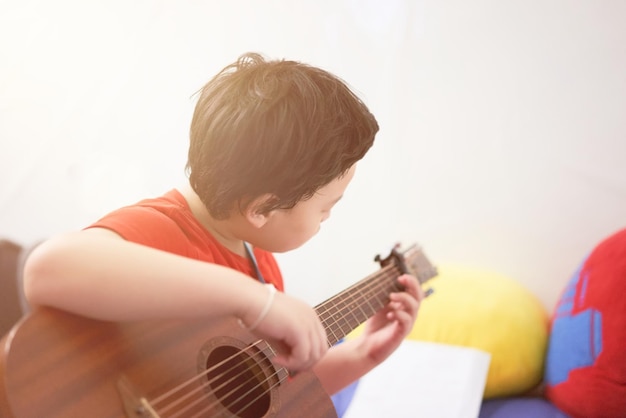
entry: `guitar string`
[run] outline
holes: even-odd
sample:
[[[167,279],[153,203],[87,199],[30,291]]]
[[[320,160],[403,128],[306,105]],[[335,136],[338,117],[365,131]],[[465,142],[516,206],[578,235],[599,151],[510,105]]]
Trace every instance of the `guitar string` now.
[[[155,405],[172,396],[197,380],[203,378],[212,371],[237,357],[249,350],[257,347],[257,345],[264,341],[260,340],[243,350],[223,360],[219,363],[213,366],[199,375],[195,376],[182,384],[149,402],[151,405]],[[360,300],[365,300],[369,302],[373,295],[380,293],[380,289],[389,287],[389,284],[383,281],[377,282],[372,280],[368,283],[358,283],[354,287],[349,288],[340,295],[347,293],[350,289],[357,288],[361,294],[358,299],[354,299],[353,302],[357,302]],[[395,279],[398,275],[398,272],[388,272],[395,268],[388,266],[380,270],[382,273],[371,278]],[[196,393],[197,391],[201,391],[208,385],[222,378],[220,375],[211,381],[205,382],[204,386],[190,392],[185,395],[184,400]],[[168,410],[177,405],[182,401],[177,400],[162,408],[162,411]],[[333,298],[318,306],[317,309],[326,307],[334,302],[336,298]],[[351,308],[347,305],[344,305],[339,312],[340,313]],[[328,323],[330,328],[335,325],[339,322],[335,320]],[[247,382],[258,380],[258,376],[254,376],[255,377]],[[222,375],[227,374],[234,369],[234,366],[231,370],[225,371]],[[276,384],[280,384],[284,379],[279,379]],[[274,378],[276,374],[269,376],[269,378]],[[319,312],[328,312],[328,309]],[[259,396],[265,395],[266,391]],[[245,369],[242,373],[246,373]],[[239,376],[235,376],[231,380]],[[221,402],[218,399],[217,403]],[[227,384],[228,381],[222,385]],[[333,334],[335,333],[330,329]],[[273,385],[270,390],[275,386]]]
[[[219,375],[211,381],[207,381],[189,392],[184,396],[178,399],[174,402],[168,405],[160,412],[163,412],[180,403],[180,401],[188,398],[202,391],[216,381],[221,379],[225,376],[231,375],[234,369],[240,368],[239,366],[245,362],[240,363],[235,365],[228,370]],[[244,368],[243,370],[231,377],[227,381],[223,382],[217,387],[213,388],[213,392],[217,392],[234,381],[243,374],[250,372],[250,369]],[[252,382],[259,381],[259,374],[254,374],[253,378],[249,379],[238,387],[236,387],[226,394],[221,394],[224,399],[237,391],[246,384]],[[249,347],[255,347],[263,354],[265,350],[258,347],[265,344],[270,351],[272,347],[263,340],[258,340]],[[204,400],[202,397],[197,399],[194,402],[186,404],[187,409]],[[235,357],[239,356],[243,351],[239,352],[224,361],[235,360]],[[204,373],[196,377],[201,378],[211,370],[211,368]],[[180,411],[172,417],[180,416],[185,410]],[[277,375],[282,370],[287,373],[285,369],[278,369]],[[269,378],[273,378],[272,374]],[[260,372],[264,375],[266,373]]]
[[[186,394],[186,395],[177,400],[166,408],[168,410],[185,400],[192,396],[197,392],[203,390],[202,386],[196,390]],[[220,389],[225,385],[228,385],[233,380],[240,376],[236,375],[231,378],[231,379],[224,382],[218,387],[213,389],[216,390],[216,391]],[[257,381],[259,380],[259,376],[255,376],[249,381]],[[222,397],[226,398],[232,394],[228,393]],[[235,389],[230,392],[232,392],[238,390],[236,387]],[[241,374],[246,372],[246,370],[245,370],[240,373]],[[229,374],[228,370],[225,374]],[[216,379],[220,379],[219,375]],[[227,359],[227,361],[233,359],[231,358],[232,359]],[[271,379],[274,376],[270,376]],[[165,408],[164,410],[161,412],[165,412]],[[211,383],[213,382],[209,382],[209,384]],[[239,401],[238,399],[237,402]]]
[[[362,321],[356,315],[354,307],[356,303],[356,306],[366,319],[386,304],[388,294],[392,287],[390,284],[396,283],[399,271],[393,266],[387,266],[382,269],[380,275],[373,275],[364,279],[328,301],[316,307],[316,311],[322,320],[329,325],[328,328],[335,338],[337,343],[341,337],[335,335],[333,326],[339,323],[335,318],[347,319],[347,315],[343,312],[347,310],[356,321],[358,326]],[[348,303],[343,303],[338,311],[337,308],[336,299],[341,299],[347,294],[351,295]],[[362,307],[364,305],[363,301],[367,304],[371,311],[369,314],[364,311]],[[380,306],[374,308],[371,303],[374,295],[376,300]],[[381,275],[384,281],[376,281]],[[327,322],[332,318],[336,320],[333,322]],[[384,296],[381,291],[385,287]],[[342,326],[338,328],[343,332]],[[363,292],[370,292],[364,295]],[[357,293],[357,298],[353,295]],[[382,296],[382,301],[378,298]],[[372,292],[372,283],[374,287]]]
[[[203,378],[205,373],[207,374],[224,363],[231,360],[242,353],[241,352],[224,360],[219,364],[214,366],[210,369],[205,372],[201,375],[193,378],[185,384],[183,384],[162,396],[158,399],[151,401],[156,404],[162,399],[170,396],[180,389],[198,378]],[[374,292],[372,292],[372,288],[371,283],[367,283],[365,288],[370,287],[368,291],[370,293],[360,296],[361,299],[370,299],[372,293],[377,293],[376,288],[380,288],[388,286],[384,283],[374,286]],[[332,299],[323,304],[319,306],[322,307],[329,304],[335,301]],[[388,272],[380,276],[388,276],[385,278],[389,278]],[[344,310],[348,308],[348,306],[345,306],[341,309]],[[215,380],[220,379],[219,375]],[[336,320],[335,323],[330,325],[336,325]],[[247,351],[247,349],[242,351],[243,352]],[[224,372],[228,374],[228,371]],[[211,382],[207,382],[210,384]],[[202,390],[202,388],[199,389]]]
[[[231,403],[231,407],[241,401],[253,391],[262,386],[267,384],[268,381],[273,379],[283,371],[285,375],[288,375],[287,371],[283,368],[279,368],[277,372],[266,377],[265,381],[260,381],[258,373],[246,382],[238,387],[232,389],[229,393],[222,397],[222,399],[226,399],[230,396],[238,391],[240,391],[243,386],[251,382],[258,382],[257,386],[249,390]],[[237,412],[238,413],[246,409],[255,403],[260,397],[264,396],[268,393],[275,387],[283,382],[284,378],[278,377],[276,382],[267,389],[263,391]],[[197,403],[202,402],[205,398],[200,398],[190,404],[186,404],[186,408],[171,417],[172,418],[178,417],[187,412],[187,410],[194,407]],[[369,290],[370,293],[380,293],[380,288],[390,287],[383,282],[379,285],[374,282],[371,282],[377,285],[374,286],[374,291]],[[215,406],[223,402],[219,399],[206,407],[200,414],[215,408]],[[192,394],[202,391],[213,382],[205,382],[202,386],[192,391]],[[391,276],[387,273],[385,278],[388,279],[397,277],[397,274]],[[213,390],[216,391],[229,382],[226,382]],[[368,298],[369,295],[362,295],[361,299]],[[350,307],[344,305],[342,309],[346,309]],[[367,283],[368,287],[372,288],[371,283]],[[228,381],[231,381],[238,376],[235,376]],[[221,378],[220,376],[213,380],[217,380]],[[256,344],[263,341],[259,340]],[[229,373],[230,371],[228,371],[223,374]],[[249,371],[245,370],[242,373]],[[197,376],[201,378],[203,376]],[[231,369],[231,370],[235,368],[236,366]],[[162,412],[160,411],[160,416]]]
[[[380,288],[386,288],[384,293],[388,294],[392,290],[398,290],[402,289],[398,285],[396,279],[401,272],[397,268],[395,274],[393,271],[391,278],[394,279],[390,282],[395,286],[389,286],[389,283],[380,282],[380,285],[372,279],[377,278],[379,275],[365,279],[353,286],[353,290],[358,288],[361,299],[365,298],[369,305],[372,310],[372,314],[375,313],[374,309],[369,303],[368,299],[372,298],[369,296],[373,293],[380,294]],[[246,409],[252,405],[262,396],[264,396],[269,392],[276,386],[281,384],[285,379],[278,378],[277,382],[269,387],[269,389],[264,392],[262,392],[255,398],[251,400],[238,411],[236,413],[238,414]],[[372,282],[376,285],[374,287],[375,291],[374,292],[370,289],[370,295],[362,295],[362,288],[371,287]],[[333,298],[319,306],[316,309],[323,307],[328,304],[335,301],[338,298],[345,295],[347,291],[344,291],[339,295],[335,298]],[[429,277],[419,277],[418,280],[422,283],[426,281],[434,276],[433,271],[434,271],[431,267],[428,272]],[[218,400],[199,413],[202,414],[214,408],[217,404],[222,402]],[[249,395],[252,390],[257,390],[253,388],[246,393],[239,397],[235,402],[240,402],[244,398]],[[385,279],[389,279],[390,278],[388,270],[384,274],[380,274],[380,276],[386,276]],[[273,376],[267,376],[265,382],[260,383],[264,383],[275,376],[276,372]],[[346,304],[342,305],[342,309],[346,309],[350,307]],[[386,301],[381,304],[381,308],[385,306]],[[365,315],[365,319],[367,319],[368,315]],[[256,375],[254,380],[258,380]],[[390,269],[395,268],[393,265]],[[201,416],[199,415],[195,415],[194,417]],[[356,322],[359,322],[358,318]],[[268,345],[271,348],[272,347]]]
[[[244,355],[249,351],[253,351],[259,344],[263,340],[259,340],[215,364],[200,374],[192,377],[186,381],[149,402],[154,406],[173,396],[198,380],[202,379],[216,369],[227,364],[239,356]],[[193,396],[196,392],[204,390],[205,386],[201,386],[189,392],[185,395],[177,397],[174,401],[163,407],[161,411],[163,412],[167,411],[191,396]],[[222,375],[232,372],[236,365],[229,370],[225,371]],[[205,382],[210,384],[219,379],[221,377],[219,376],[211,381]],[[245,370],[239,373],[245,373]],[[234,378],[238,377],[240,375],[236,375]]]
[[[376,282],[372,281],[365,283],[363,287],[373,287],[370,285],[374,284],[373,289],[369,290],[370,294],[380,294],[383,287],[387,294],[390,286],[388,282]],[[281,384],[285,380],[278,378],[280,380],[263,393],[261,393],[255,398],[250,401],[242,408],[235,413],[238,414],[250,407],[262,396],[265,396],[269,392],[277,385]],[[395,283],[395,279],[399,274],[391,272],[386,272],[382,276],[386,279],[392,278],[391,283]],[[235,403],[240,401],[247,396],[248,396],[251,391],[250,389],[248,392],[240,396],[235,402]],[[362,291],[360,297],[362,299],[368,299],[368,295],[362,295]],[[204,412],[215,406],[215,403],[203,411]],[[344,310],[350,307],[347,305],[343,305],[342,309]],[[265,383],[274,376],[269,376],[263,383]]]
[[[279,376],[281,371],[287,376],[287,372],[285,368],[280,368],[272,374],[266,375],[262,370],[260,374],[254,374],[253,378],[244,383],[257,382],[257,386],[250,389],[231,402],[229,407],[227,404],[224,413],[227,413],[235,405],[240,402],[258,388],[275,379],[276,381],[268,387],[265,391],[261,391],[257,396],[237,411],[234,414],[238,414],[250,407],[259,399],[267,394],[275,387],[283,382],[288,376],[282,378]],[[175,418],[183,415],[187,418],[192,418],[200,416],[209,411],[215,410],[217,405],[221,403],[225,400],[241,391],[245,384],[240,384],[239,386],[232,389],[226,394],[221,394],[220,398],[207,406],[195,415],[191,416],[186,414],[188,410],[206,399],[200,397],[190,405],[186,405],[186,408],[170,418]],[[207,387],[211,383],[205,383],[200,389]],[[265,376],[265,381],[258,378]],[[235,380],[232,377],[230,381]],[[247,372],[248,370],[243,371]]]
[[[363,291],[359,292],[359,298],[367,300],[370,299],[372,294],[380,295],[381,289],[385,289],[385,293],[388,293],[390,285],[384,281],[377,282],[373,281],[368,281],[362,284],[361,288],[366,287],[370,287],[369,291],[369,295],[363,295]],[[263,396],[276,386],[282,383],[285,380],[279,378],[278,382],[273,385],[264,393],[259,394],[256,398],[249,401],[248,404],[235,413],[238,414],[250,407],[262,396]],[[399,276],[397,273],[385,271],[385,273],[380,275],[386,280],[393,279],[390,283],[395,283],[395,279]],[[246,397],[251,392],[249,391],[237,399],[237,402]],[[349,309],[349,305],[343,305],[341,310]],[[327,303],[319,306],[323,307],[331,302],[332,300]],[[269,376],[264,383],[270,378]],[[382,305],[384,308],[384,303]]]
[[[178,387],[169,391],[154,399],[153,402],[157,403],[166,398],[171,396],[178,388]],[[225,359],[218,363],[213,366],[214,369],[221,366],[232,359],[241,353],[237,353],[228,358]],[[190,384],[197,378],[195,377],[180,385],[181,387]],[[330,305],[336,299],[334,298],[322,304],[318,308],[326,305]],[[253,348],[249,346],[242,351],[244,352]],[[362,297],[367,299],[368,295]],[[211,371],[210,368],[207,373]],[[383,278],[388,278],[387,276]],[[328,310],[324,311],[327,312]],[[339,296],[342,294],[338,295]]]

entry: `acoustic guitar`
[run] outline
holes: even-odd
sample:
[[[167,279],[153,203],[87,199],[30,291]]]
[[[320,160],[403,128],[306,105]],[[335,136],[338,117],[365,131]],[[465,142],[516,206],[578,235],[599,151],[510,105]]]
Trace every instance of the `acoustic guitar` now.
[[[252,418],[269,417],[336,417],[334,406],[315,375],[309,371],[290,376],[288,371],[273,364],[271,360],[275,353],[270,345],[241,328],[235,319],[210,322],[205,320],[171,321],[109,322],[90,319],[51,308],[40,308],[21,320],[0,342],[0,416],[17,418],[46,418],[125,417],[129,418],[222,417]],[[326,329],[329,347],[337,343],[386,304],[390,293],[403,290],[397,279],[403,273],[414,274],[421,283],[436,275],[436,271],[419,247],[414,245],[402,251],[395,247],[387,258],[376,257],[381,269],[314,308]]]

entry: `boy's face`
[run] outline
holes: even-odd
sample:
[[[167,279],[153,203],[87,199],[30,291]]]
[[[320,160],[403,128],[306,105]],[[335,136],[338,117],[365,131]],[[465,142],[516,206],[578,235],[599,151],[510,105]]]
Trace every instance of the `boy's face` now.
[[[356,166],[354,165],[341,177],[336,179],[320,189],[310,199],[298,202],[292,209],[277,209],[268,214],[267,222],[261,229],[256,245],[272,252],[285,252],[299,247],[315,235],[320,230],[320,224],[330,217],[332,208],[341,198],[354,175]]]

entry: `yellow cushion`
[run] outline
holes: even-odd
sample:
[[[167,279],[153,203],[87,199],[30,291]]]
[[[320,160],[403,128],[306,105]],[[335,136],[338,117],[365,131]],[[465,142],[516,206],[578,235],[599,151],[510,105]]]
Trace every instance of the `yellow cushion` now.
[[[547,311],[536,297],[514,280],[497,273],[457,266],[438,266],[439,275],[423,287],[434,287],[435,292],[423,302],[415,325],[408,337],[415,340],[429,341],[476,348],[491,353],[491,361],[484,394],[485,398],[515,395],[529,391],[541,381],[548,338],[549,321]]]

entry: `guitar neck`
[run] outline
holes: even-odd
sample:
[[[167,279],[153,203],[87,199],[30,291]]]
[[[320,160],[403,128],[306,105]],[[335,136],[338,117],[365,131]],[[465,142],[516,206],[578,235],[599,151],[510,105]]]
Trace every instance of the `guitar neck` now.
[[[404,290],[397,280],[402,273],[398,267],[389,265],[369,276],[335,296],[316,306],[315,309],[326,331],[329,345],[333,345],[346,336],[388,303],[390,293]]]

